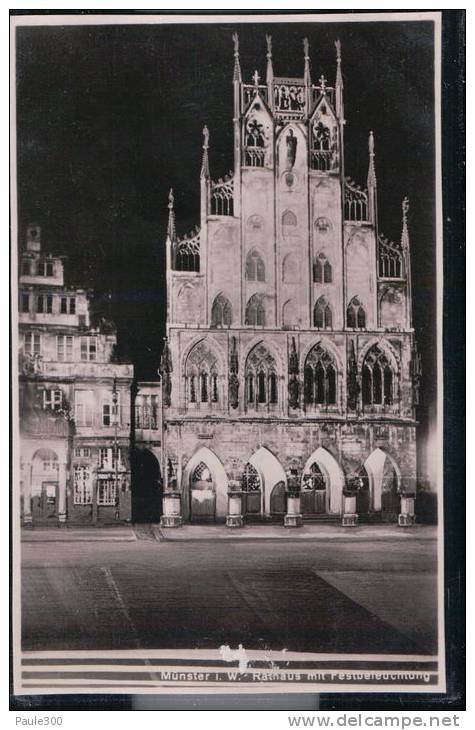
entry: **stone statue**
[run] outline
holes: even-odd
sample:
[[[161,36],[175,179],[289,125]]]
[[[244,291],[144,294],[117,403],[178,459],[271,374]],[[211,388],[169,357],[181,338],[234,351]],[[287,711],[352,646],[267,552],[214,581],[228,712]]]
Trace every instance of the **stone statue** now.
[[[287,152],[287,169],[290,170],[292,169],[294,165],[296,160],[297,140],[292,129],[290,129],[288,134],[286,138]]]
[[[291,408],[298,408],[299,404],[299,398],[300,386],[298,378],[294,375],[290,378],[288,387],[289,393],[289,404]]]

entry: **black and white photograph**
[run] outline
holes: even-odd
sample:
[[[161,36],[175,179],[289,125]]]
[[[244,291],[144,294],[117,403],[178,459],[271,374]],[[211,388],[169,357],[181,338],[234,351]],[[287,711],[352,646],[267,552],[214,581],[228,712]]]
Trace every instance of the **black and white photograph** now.
[[[13,678],[15,695],[312,692],[341,693],[445,693],[442,436],[441,25],[441,12],[278,15],[30,14],[12,16],[12,258],[13,403],[12,520],[13,542]]]

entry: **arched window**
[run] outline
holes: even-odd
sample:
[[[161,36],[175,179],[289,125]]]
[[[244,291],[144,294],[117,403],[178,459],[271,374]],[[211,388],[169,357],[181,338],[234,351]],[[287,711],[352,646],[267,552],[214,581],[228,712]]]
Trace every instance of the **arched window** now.
[[[350,302],[347,308],[347,327],[353,329],[364,329],[366,325],[366,316],[365,311],[358,298],[359,297],[354,297]]]
[[[285,226],[297,226],[297,217],[292,211],[288,210],[283,213],[282,218],[282,225]]]
[[[196,405],[216,403],[219,401],[218,376],[219,371],[217,358],[210,344],[206,340],[202,340],[194,346],[187,358],[185,368],[185,377],[188,388],[187,392],[188,402]]]
[[[322,406],[336,404],[336,368],[334,360],[330,353],[318,343],[310,352],[306,359],[304,370],[304,400],[306,404]]]
[[[254,466],[248,463],[245,467],[242,479],[242,490],[246,492],[253,491],[257,491],[261,489],[261,480],[258,472]]]
[[[262,298],[263,297],[255,293],[249,300],[246,307],[245,325],[265,326],[265,310]]]
[[[313,279],[314,283],[332,283],[333,278],[332,275],[332,267],[323,252],[316,257],[313,267]]]
[[[374,346],[367,354],[364,361],[362,371],[362,391],[363,405],[392,405],[394,400],[393,389],[393,371],[386,355],[378,346]]]
[[[211,319],[211,326],[214,327],[230,326],[232,323],[232,308],[230,302],[220,293],[215,299],[212,306]]]
[[[252,251],[247,255],[246,262],[246,279],[253,281],[265,281],[265,265],[261,257],[257,251]]]
[[[332,328],[332,311],[329,305],[324,297],[320,297],[317,301],[314,308],[314,315],[313,320],[314,327],[322,329],[327,329]]]
[[[210,483],[212,480],[211,472],[204,462],[200,462],[200,464],[194,469],[191,480],[193,485],[204,482]]]
[[[272,405],[278,403],[278,390],[277,369],[275,360],[263,343],[261,343],[252,350],[247,359],[246,364],[247,402],[258,406],[268,404]]]

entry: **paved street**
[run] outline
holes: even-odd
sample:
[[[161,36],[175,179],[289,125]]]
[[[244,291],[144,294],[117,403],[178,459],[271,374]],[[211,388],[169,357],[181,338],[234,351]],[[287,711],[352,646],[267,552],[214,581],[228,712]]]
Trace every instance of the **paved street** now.
[[[56,542],[36,539],[22,544],[22,594],[23,646],[24,650],[87,649],[214,648],[225,645],[298,651],[366,653],[431,653],[436,651],[436,542],[432,539],[408,539],[397,532],[394,539],[320,540],[284,539],[159,542],[144,531],[135,539],[92,541],[82,540]]]

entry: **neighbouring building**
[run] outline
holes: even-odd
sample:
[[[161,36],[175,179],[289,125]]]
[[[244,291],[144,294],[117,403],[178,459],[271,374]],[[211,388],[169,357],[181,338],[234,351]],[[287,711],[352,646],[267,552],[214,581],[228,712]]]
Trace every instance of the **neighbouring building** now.
[[[382,235],[378,219],[374,137],[369,131],[368,177],[364,189],[349,179],[344,166],[345,115],[340,43],[336,42],[336,79],[332,86],[323,77],[312,83],[308,43],[305,39],[302,78],[274,76],[271,41],[267,36],[267,74],[262,82],[256,70],[249,84],[242,81],[237,35],[234,39],[234,170],[214,183],[209,168],[210,133],[205,126],[200,184],[201,214],[199,225],[188,235],[177,236],[172,190],[170,194],[167,245],[167,339],[161,365],[164,415],[163,452],[165,488],[171,507],[162,524],[228,519],[229,525],[252,519],[283,519],[289,512],[290,497],[299,493],[297,517],[331,520],[349,512],[348,525],[368,518],[413,524],[416,483],[416,409],[420,374],[411,311],[411,270],[407,199],[403,200],[401,239],[393,243]],[[231,509],[233,492],[240,496]]]
[[[114,327],[105,319],[93,324],[87,291],[65,286],[63,258],[42,251],[40,226],[30,225],[27,231],[26,247],[20,251],[19,298],[19,382],[21,489],[21,513],[24,524],[87,523],[112,523],[131,520],[131,476],[130,472],[131,396],[134,371],[133,364],[114,362],[116,339]]]

